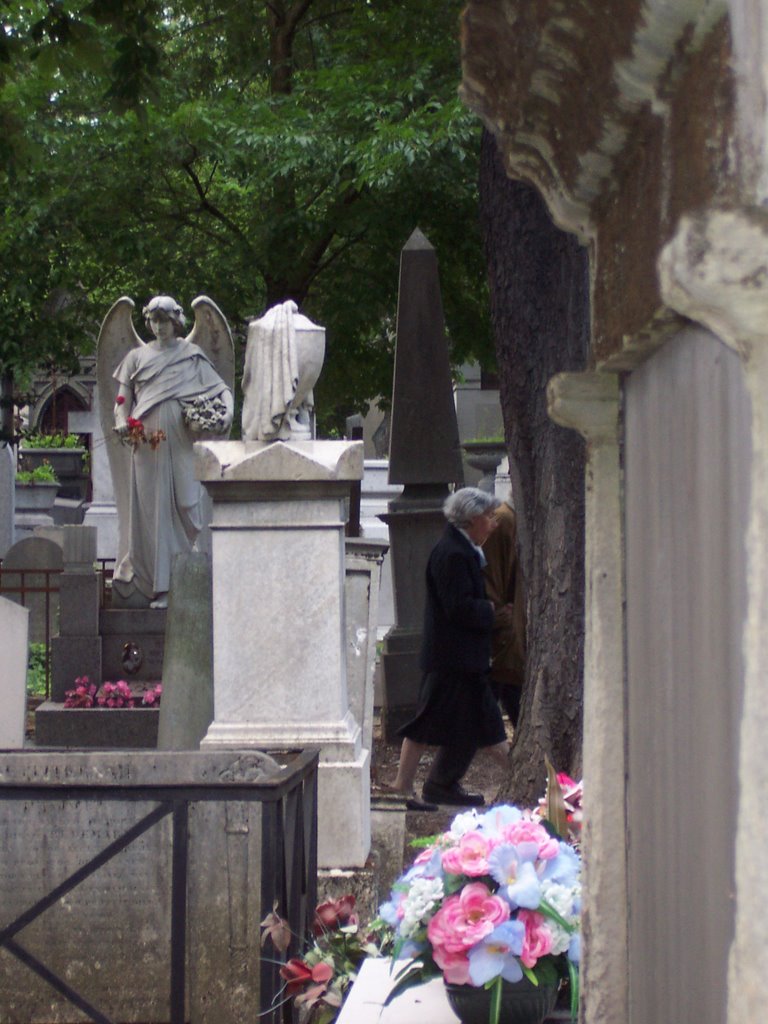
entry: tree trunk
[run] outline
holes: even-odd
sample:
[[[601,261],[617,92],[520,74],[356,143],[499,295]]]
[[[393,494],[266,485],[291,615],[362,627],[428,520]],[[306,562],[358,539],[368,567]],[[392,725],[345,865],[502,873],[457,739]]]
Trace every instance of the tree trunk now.
[[[580,370],[585,368],[589,339],[589,279],[587,251],[573,237],[555,227],[537,190],[507,177],[492,134],[484,132],[480,176],[481,217],[489,274],[492,321],[496,347],[502,408],[518,527],[520,562],[527,590],[527,663],[519,725],[514,738],[507,781],[500,796],[529,806],[545,791],[545,755],[559,771],[581,774],[584,576],[584,441],[577,433],[554,424],[547,416],[546,385],[554,373]]]

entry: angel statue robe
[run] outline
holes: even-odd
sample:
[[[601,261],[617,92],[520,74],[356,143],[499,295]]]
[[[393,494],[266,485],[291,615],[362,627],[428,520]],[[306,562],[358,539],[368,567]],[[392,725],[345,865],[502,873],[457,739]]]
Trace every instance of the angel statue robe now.
[[[191,550],[203,526],[204,491],[194,474],[193,436],[184,423],[181,401],[204,397],[213,398],[229,390],[203,351],[194,343],[178,338],[169,345],[161,346],[156,342],[132,349],[117,367],[114,376],[119,383],[132,389],[132,401],[129,416],[142,422],[147,439],[161,430],[165,437],[155,445],[144,443],[135,445],[131,461],[128,542],[127,553],[115,570],[114,579],[133,584],[150,600],[169,591],[171,566],[175,554]]]

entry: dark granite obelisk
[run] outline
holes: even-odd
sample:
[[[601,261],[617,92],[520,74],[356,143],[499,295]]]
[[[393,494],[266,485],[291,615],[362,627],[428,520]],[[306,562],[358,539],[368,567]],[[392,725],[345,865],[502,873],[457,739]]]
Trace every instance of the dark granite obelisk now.
[[[451,484],[462,485],[463,471],[435,248],[417,227],[401,252],[394,381],[390,439],[389,483],[405,485],[402,494],[388,505],[388,514],[381,516],[389,527],[396,623],[386,638],[383,651],[384,691],[383,724],[385,737],[391,740],[399,727],[415,712],[420,681],[419,657],[425,597],[425,567],[430,552],[445,528],[442,506]]]

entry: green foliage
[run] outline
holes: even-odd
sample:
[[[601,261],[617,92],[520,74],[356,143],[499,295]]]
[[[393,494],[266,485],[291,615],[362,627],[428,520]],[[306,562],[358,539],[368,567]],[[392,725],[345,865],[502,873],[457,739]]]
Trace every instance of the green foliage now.
[[[26,690],[28,696],[45,698],[47,694],[46,683],[46,646],[42,643],[30,643],[29,650]]]
[[[53,468],[49,462],[45,462],[31,470],[17,470],[15,478],[16,482],[22,484],[52,483],[57,485],[58,481]]]
[[[22,448],[47,449],[47,448],[60,449],[72,449],[82,447],[82,442],[78,434],[55,432],[50,434],[36,433],[28,434],[23,436],[21,442]]]
[[[0,36],[0,191],[0,315],[3,321],[0,364],[18,372],[31,365],[70,368],[77,353],[91,349],[102,316],[121,293],[142,301],[159,292],[175,294],[186,307],[196,294],[210,294],[229,317],[242,356],[246,319],[289,297],[327,329],[327,361],[316,392],[321,431],[344,428],[344,417],[391,389],[399,252],[415,227],[420,227],[438,251],[447,325],[456,362],[475,353],[491,366],[484,266],[475,209],[480,126],[455,98],[460,75],[457,33],[462,0],[346,4],[332,0],[223,0],[212,9],[204,0],[174,0],[162,6],[149,0],[33,0],[20,8],[9,4]]]

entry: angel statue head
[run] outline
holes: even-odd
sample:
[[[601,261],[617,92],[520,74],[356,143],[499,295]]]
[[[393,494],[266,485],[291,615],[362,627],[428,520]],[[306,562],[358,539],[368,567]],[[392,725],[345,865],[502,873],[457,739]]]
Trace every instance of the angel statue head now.
[[[170,321],[173,326],[175,335],[180,337],[184,335],[186,320],[182,307],[173,297],[166,295],[159,295],[152,298],[142,310],[142,314],[146,325],[158,337],[156,326],[164,321]]]
[[[108,454],[118,516],[119,537],[112,591],[112,605],[126,607],[165,607],[174,556],[191,550],[209,519],[209,499],[195,477],[193,443],[207,435],[227,437],[233,413],[234,350],[227,322],[216,305],[204,295],[194,300],[195,326],[185,339],[183,308],[170,295],[152,297],[143,310],[144,319],[154,337],[147,345],[135,331],[132,320],[133,301],[121,297],[106,316],[99,336],[97,362],[101,420]]]

